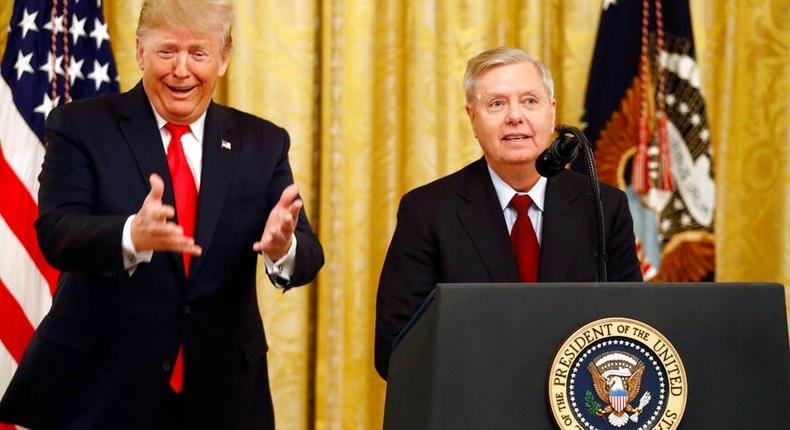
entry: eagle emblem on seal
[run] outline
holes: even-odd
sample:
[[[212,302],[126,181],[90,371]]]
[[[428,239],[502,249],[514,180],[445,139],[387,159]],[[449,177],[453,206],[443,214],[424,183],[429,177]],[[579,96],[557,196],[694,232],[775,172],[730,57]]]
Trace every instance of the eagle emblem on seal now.
[[[615,427],[622,427],[629,421],[638,422],[639,414],[651,400],[651,394],[647,391],[642,395],[637,406],[631,406],[640,392],[641,381],[645,367],[641,360],[631,354],[621,351],[610,351],[600,355],[590,362],[587,368],[592,377],[594,387],[597,395],[606,405],[596,411],[596,416],[606,417],[611,425]]]

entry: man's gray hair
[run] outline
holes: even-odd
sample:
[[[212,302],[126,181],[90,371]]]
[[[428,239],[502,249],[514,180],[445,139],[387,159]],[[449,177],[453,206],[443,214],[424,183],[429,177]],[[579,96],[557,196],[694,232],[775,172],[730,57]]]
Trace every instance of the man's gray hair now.
[[[528,53],[520,49],[507,47],[499,47],[487,50],[470,59],[467,64],[463,82],[467,104],[471,104],[473,99],[478,77],[486,71],[492,68],[501,66],[526,62],[533,64],[537,70],[550,100],[554,98],[554,85],[551,73],[546,65],[536,59]]]

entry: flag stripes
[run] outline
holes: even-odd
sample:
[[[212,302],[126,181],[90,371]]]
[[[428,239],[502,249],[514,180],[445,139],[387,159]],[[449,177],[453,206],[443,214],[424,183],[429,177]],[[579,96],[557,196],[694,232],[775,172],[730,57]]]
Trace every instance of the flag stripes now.
[[[4,197],[0,202],[0,215],[14,234],[19,240],[49,285],[50,294],[54,294],[57,281],[58,272],[47,263],[37,244],[36,235],[33,225],[38,213],[38,208],[34,200],[25,187],[6,162],[4,155],[0,151],[0,191]]]
[[[27,319],[22,309],[16,301],[11,295],[0,279],[0,312],[3,316],[4,320],[0,327],[0,340],[16,362],[20,361],[27,345],[33,334],[33,327]]]
[[[36,328],[50,309],[59,273],[48,264],[38,246],[34,224],[38,214],[38,177],[44,158],[44,120],[51,110],[66,100],[83,98],[118,91],[117,75],[101,9],[101,2],[77,1],[15,0],[10,23],[1,23],[8,31],[7,46],[2,58],[0,85],[0,249],[4,250],[0,263],[0,395],[4,393]],[[0,430],[17,429],[14,425],[0,424]]]
[[[3,218],[0,216],[0,243],[4,243],[4,253],[3,262],[0,266],[0,281],[6,290],[22,309],[28,321],[35,326],[39,323],[51,304],[52,296],[48,285],[20,242],[15,237]],[[2,325],[6,324],[6,315],[2,314]]]
[[[0,146],[8,165],[27,190],[32,199],[37,203],[38,186],[37,176],[40,170],[44,157],[45,149],[36,133],[32,130],[14,103],[12,91],[5,79],[0,79]]]

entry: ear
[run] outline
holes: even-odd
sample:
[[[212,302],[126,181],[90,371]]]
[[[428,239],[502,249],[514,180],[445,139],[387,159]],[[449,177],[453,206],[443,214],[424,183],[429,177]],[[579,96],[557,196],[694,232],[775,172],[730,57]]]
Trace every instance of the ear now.
[[[468,104],[465,106],[466,112],[471,122],[472,121],[473,122],[476,117],[476,113],[473,107],[469,104]]]
[[[472,129],[474,137],[477,138],[477,135],[475,125],[475,121],[477,114],[477,113],[473,107],[469,104],[468,103],[465,107],[467,115],[468,115]]]
[[[220,66],[218,72],[218,76],[223,76],[226,72],[229,62],[230,53],[230,49],[224,49],[221,51],[220,58]]]
[[[136,37],[136,60],[140,69],[140,70],[144,70],[144,52],[143,41],[142,43],[140,36]]]

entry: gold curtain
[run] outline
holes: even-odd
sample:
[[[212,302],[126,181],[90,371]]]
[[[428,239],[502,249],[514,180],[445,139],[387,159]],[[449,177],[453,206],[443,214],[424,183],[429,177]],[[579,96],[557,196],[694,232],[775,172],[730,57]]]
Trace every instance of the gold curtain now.
[[[291,162],[310,217],[325,248],[326,264],[315,284],[282,295],[259,276],[259,299],[270,343],[270,371],[278,429],[375,429],[381,426],[385,386],[373,369],[373,329],[377,278],[394,227],[398,201],[403,192],[453,171],[481,155],[465,116],[461,83],[466,59],[485,48],[505,44],[524,48],[545,61],[555,74],[559,122],[579,123],[601,4],[591,0],[380,0],[373,2],[365,0],[237,0],[237,21],[234,28],[234,49],[228,74],[220,83],[215,100],[273,120],[287,129],[292,136]],[[698,55],[712,133],[717,186],[716,213],[717,278],[721,281],[773,281],[790,285],[790,68],[790,5],[784,0],[690,0]],[[123,89],[129,89],[141,76],[134,58],[134,31],[141,0],[103,2]],[[0,22],[9,22],[11,0],[0,5]],[[6,32],[0,32],[0,51],[4,48]]]

